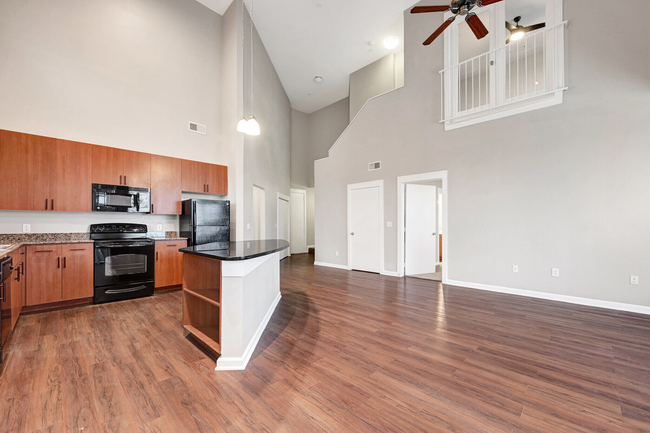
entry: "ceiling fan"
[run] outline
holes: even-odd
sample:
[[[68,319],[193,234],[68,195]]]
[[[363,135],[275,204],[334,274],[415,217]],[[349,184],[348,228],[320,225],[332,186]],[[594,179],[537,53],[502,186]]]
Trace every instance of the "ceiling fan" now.
[[[430,36],[423,43],[423,45],[429,45],[448,27],[454,22],[458,15],[465,16],[465,20],[475,35],[477,39],[481,39],[489,33],[487,29],[476,14],[472,10],[472,9],[488,5],[499,2],[504,0],[453,0],[449,6],[420,6],[412,8],[411,13],[446,12],[451,11],[454,15],[448,19]]]
[[[545,27],[545,23],[540,23],[525,27],[518,25],[522,17],[518,16],[514,18],[515,25],[506,22],[506,28],[510,31],[510,35],[506,42],[507,45],[511,41],[516,41],[522,38],[528,32],[536,30]]]

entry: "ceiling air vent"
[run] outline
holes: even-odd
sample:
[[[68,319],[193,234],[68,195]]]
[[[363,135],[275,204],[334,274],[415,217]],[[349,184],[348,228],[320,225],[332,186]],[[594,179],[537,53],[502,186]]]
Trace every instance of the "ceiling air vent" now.
[[[206,126],[204,125],[193,122],[189,122],[189,131],[205,135],[206,133]]]
[[[379,170],[381,167],[381,162],[373,162],[368,164],[368,170],[370,171]]]

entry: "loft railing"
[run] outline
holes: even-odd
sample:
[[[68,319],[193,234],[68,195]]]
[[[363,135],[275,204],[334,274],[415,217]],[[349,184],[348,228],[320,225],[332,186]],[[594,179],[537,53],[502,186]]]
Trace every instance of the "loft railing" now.
[[[465,61],[440,72],[442,93],[441,102],[442,123],[480,116],[502,111],[549,97],[559,91],[566,90],[564,72],[564,30],[566,22],[531,33],[519,40]]]

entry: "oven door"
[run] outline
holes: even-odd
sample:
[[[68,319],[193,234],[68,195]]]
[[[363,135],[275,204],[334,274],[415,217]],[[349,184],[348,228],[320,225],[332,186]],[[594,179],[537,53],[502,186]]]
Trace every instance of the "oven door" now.
[[[95,287],[120,285],[154,280],[155,263],[154,259],[155,251],[155,242],[151,240],[117,240],[115,241],[95,241],[94,280]]]

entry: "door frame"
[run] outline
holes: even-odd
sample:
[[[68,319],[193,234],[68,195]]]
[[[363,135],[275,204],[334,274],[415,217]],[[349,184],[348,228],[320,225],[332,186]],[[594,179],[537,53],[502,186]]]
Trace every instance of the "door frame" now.
[[[277,191],[276,214],[276,238],[280,239],[279,233],[280,231],[280,210],[279,201],[282,200],[286,201],[288,204],[288,208],[287,217],[289,222],[288,225],[287,241],[290,243],[291,235],[291,203],[290,196],[287,196]],[[287,256],[291,256],[291,251],[289,247]]]
[[[442,272],[442,283],[446,284],[448,280],[448,270],[449,256],[448,249],[449,231],[447,222],[448,212],[448,172],[445,170],[435,172],[423,173],[414,175],[400,176],[397,179],[398,213],[398,231],[397,254],[398,261],[397,266],[397,276],[404,277],[405,248],[404,247],[405,238],[404,234],[405,228],[405,185],[408,183],[418,183],[428,181],[442,180],[442,224],[443,242],[442,251],[443,255]]]
[[[379,274],[385,274],[384,257],[384,181],[382,180],[373,181],[351,184],[347,184],[347,265],[348,269],[353,270],[351,266],[351,191],[357,189],[363,189],[377,187],[379,188],[379,224],[380,228],[379,239]]]
[[[303,231],[305,242],[305,246],[304,251],[298,251],[294,253],[298,254],[303,253],[308,253],[307,240],[307,191],[303,189],[290,188],[290,194],[294,193],[303,195]],[[291,214],[291,201],[289,201],[289,214]],[[290,254],[293,254],[292,248],[290,245]],[[289,230],[291,233],[291,224]]]

